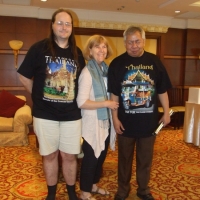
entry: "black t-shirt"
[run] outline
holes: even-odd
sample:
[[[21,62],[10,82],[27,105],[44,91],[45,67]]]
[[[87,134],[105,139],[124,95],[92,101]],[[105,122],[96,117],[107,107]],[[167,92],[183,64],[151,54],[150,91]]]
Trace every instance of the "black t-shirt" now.
[[[158,98],[157,94],[161,94],[167,91],[171,87],[171,83],[165,68],[157,56],[153,54],[146,52],[140,57],[133,57],[129,56],[126,52],[113,60],[110,65],[108,75],[108,91],[119,97],[119,101],[118,118],[122,123],[125,129],[124,133],[121,135],[128,137],[147,137],[152,135],[153,131],[157,128],[158,124]]]
[[[39,118],[52,120],[59,121],[71,121],[80,119],[81,117],[80,109],[77,106],[76,99],[78,87],[78,77],[80,74],[81,70],[77,71],[77,65],[74,60],[74,57],[71,51],[71,48],[69,47],[65,49],[61,48],[54,42],[55,47],[56,57],[55,63],[52,59],[52,56],[50,52],[47,47],[47,39],[41,41],[34,44],[29,50],[24,60],[18,70],[18,74],[19,73],[29,79],[33,79],[32,97],[33,103],[33,116]],[[83,57],[80,49],[78,47],[78,59],[79,65],[81,69],[85,66],[85,61]]]

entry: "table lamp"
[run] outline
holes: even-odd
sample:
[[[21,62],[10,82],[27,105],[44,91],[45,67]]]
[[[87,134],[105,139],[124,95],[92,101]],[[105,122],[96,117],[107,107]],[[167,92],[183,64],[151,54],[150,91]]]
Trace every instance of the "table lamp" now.
[[[18,62],[18,58],[19,48],[20,50],[23,45],[23,42],[18,40],[11,40],[10,42],[9,40],[9,44],[11,48],[12,50],[13,48],[13,51],[15,59],[15,68],[17,69],[18,68],[17,64]]]

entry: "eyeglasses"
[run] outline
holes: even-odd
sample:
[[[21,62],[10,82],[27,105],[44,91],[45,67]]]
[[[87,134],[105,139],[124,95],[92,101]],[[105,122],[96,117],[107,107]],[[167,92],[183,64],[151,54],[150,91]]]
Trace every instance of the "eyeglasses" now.
[[[72,23],[68,22],[58,21],[55,23],[59,26],[61,26],[65,25],[67,27],[71,27],[72,25]]]

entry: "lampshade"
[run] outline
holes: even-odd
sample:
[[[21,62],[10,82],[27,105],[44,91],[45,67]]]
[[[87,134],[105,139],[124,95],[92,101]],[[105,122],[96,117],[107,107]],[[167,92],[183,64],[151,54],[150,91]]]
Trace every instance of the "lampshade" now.
[[[14,50],[18,50],[23,46],[23,42],[18,40],[13,40],[9,41],[9,43],[10,47]]]
[[[14,49],[13,50],[15,61],[15,68],[17,69],[18,56],[19,50],[23,45],[23,42],[18,40],[11,40],[10,42],[9,40],[9,46],[12,48],[10,49]]]

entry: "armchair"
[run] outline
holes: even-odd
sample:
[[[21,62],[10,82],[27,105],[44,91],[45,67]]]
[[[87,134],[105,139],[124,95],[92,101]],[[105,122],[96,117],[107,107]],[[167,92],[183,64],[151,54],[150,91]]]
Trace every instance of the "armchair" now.
[[[28,125],[32,123],[32,121],[31,108],[27,105],[26,104],[20,108],[16,111],[14,116],[13,118],[1,117],[0,118],[0,146],[25,146],[29,144],[28,139],[29,128]],[[26,101],[26,97],[24,96],[16,95],[16,97],[17,97],[25,101]]]

